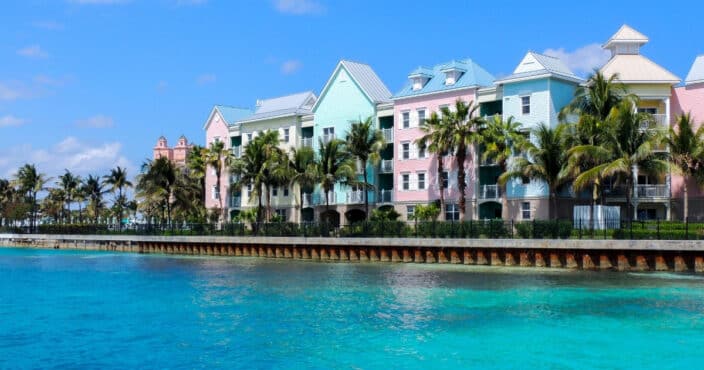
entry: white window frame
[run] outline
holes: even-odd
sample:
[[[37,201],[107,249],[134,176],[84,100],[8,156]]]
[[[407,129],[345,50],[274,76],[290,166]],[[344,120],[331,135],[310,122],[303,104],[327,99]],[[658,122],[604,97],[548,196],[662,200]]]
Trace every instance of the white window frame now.
[[[415,147],[417,147],[417,158],[420,159],[424,159],[428,157],[427,151],[427,147],[424,147],[419,144]]]
[[[416,206],[414,205],[407,205],[406,208],[406,215],[408,220],[410,220],[414,219],[415,214],[415,210]]]
[[[211,188],[211,199],[214,200],[218,200],[219,198],[219,192],[216,185],[212,185]]]
[[[424,171],[418,171],[417,173],[416,171],[417,186],[417,190],[425,190],[427,186],[427,173]],[[421,176],[423,177],[422,182],[421,181]]]
[[[531,95],[523,95],[519,97],[520,99],[520,104],[521,114],[524,115],[530,115],[531,113]],[[524,101],[524,99],[528,99],[527,105]],[[526,108],[526,106],[528,111],[526,113],[524,108]]]
[[[410,110],[406,110],[401,112],[401,126],[403,129],[407,129],[411,127],[411,123]]]
[[[532,211],[530,202],[521,202],[521,215],[523,220],[527,220],[531,219],[532,213]]]
[[[246,133],[247,143],[248,141],[248,143],[252,141],[254,136],[253,137],[253,133],[249,132],[251,133]]]
[[[420,108],[417,108],[416,111],[416,127],[418,127],[423,124],[423,120],[424,122],[426,118],[427,120],[427,109],[424,107]],[[423,114],[423,119],[421,122],[421,111]]]
[[[445,219],[448,221],[452,220],[453,221],[459,221],[460,213],[459,204],[455,203],[448,203],[446,206],[445,215]],[[450,217],[447,216],[450,215]]]
[[[271,196],[274,197],[278,197],[278,186],[273,186],[271,189],[271,194],[272,192]]]
[[[400,174],[401,175],[400,182],[401,182],[400,186],[401,190],[406,191],[410,191],[411,189],[411,176],[410,172],[405,172]]]
[[[289,195],[289,188],[290,187],[286,186],[284,187],[283,188],[283,197],[288,197]]]
[[[288,128],[284,128],[283,131],[283,141],[287,143],[289,143],[290,139],[290,129]]]
[[[443,188],[444,189],[449,189],[450,181],[450,172],[448,171],[444,171],[438,175],[438,188],[440,188],[441,181],[442,182],[447,182]],[[446,181],[445,179],[446,177]]]
[[[408,141],[404,141],[406,142],[401,142],[401,159],[403,160],[407,160],[411,159],[411,143]]]
[[[274,210],[276,215],[280,216],[284,221],[287,219],[287,213],[285,208],[279,208]]]

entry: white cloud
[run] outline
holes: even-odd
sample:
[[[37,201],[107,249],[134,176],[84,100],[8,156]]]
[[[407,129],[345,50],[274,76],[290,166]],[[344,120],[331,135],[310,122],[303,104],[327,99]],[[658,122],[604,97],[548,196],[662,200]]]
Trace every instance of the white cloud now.
[[[102,115],[97,115],[84,119],[76,121],[76,126],[86,128],[109,128],[113,126],[113,119],[110,117]]]
[[[88,174],[103,175],[116,166],[126,167],[130,176],[136,175],[137,167],[132,164],[122,152],[122,144],[118,142],[101,143],[96,145],[82,141],[74,137],[67,137],[56,144],[47,148],[35,148],[30,144],[24,144],[12,147],[0,149],[0,177],[11,177],[22,164],[29,163],[34,163],[40,172],[54,178],[62,173],[66,169],[84,176]]]
[[[274,0],[274,6],[276,10],[282,13],[289,14],[297,15],[312,14],[319,14],[324,12],[325,10],[324,6],[315,0]]]
[[[53,21],[37,21],[32,23],[33,26],[37,28],[55,31],[62,30],[64,29],[64,25],[61,23]]]
[[[196,81],[199,85],[203,85],[213,83],[215,83],[217,79],[216,75],[211,73],[207,73],[209,74],[203,74],[197,77]]]
[[[26,120],[18,118],[12,115],[7,115],[0,117],[0,128],[5,127],[15,126],[19,126],[25,124]]]
[[[17,54],[29,58],[33,58],[37,59],[46,58],[50,55],[38,45],[30,45],[17,51]]]
[[[26,93],[23,87],[19,86],[16,84],[11,84],[0,82],[0,101],[12,101],[26,96]]]
[[[610,58],[610,53],[602,48],[599,44],[594,43],[579,48],[573,51],[569,52],[563,48],[555,49],[547,49],[543,52],[544,54],[560,58],[572,71],[579,75],[586,75],[592,72],[594,68],[598,68],[604,65]]]
[[[293,74],[300,70],[303,66],[302,62],[298,60],[288,60],[284,62],[283,62],[280,69],[282,74],[287,75]]]

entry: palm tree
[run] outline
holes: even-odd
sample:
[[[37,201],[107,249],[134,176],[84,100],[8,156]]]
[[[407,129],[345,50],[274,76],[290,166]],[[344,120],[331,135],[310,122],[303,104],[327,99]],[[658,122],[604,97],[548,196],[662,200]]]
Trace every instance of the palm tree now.
[[[618,81],[618,74],[614,74],[607,79],[600,71],[596,70],[593,74],[589,76],[586,84],[577,88],[571,102],[562,108],[558,116],[562,122],[570,115],[575,114],[581,116],[586,115],[591,116],[603,121],[608,117],[614,107],[618,106],[622,100],[634,98],[628,92],[626,86]]]
[[[88,197],[87,193],[85,191],[85,182],[83,178],[77,176],[77,186],[74,190],[72,195],[73,199],[78,205],[79,211],[78,209],[79,215],[79,221],[81,224],[84,222],[83,217],[83,206]]]
[[[273,212],[271,204],[271,188],[278,187],[286,184],[289,182],[287,166],[288,162],[285,154],[279,146],[279,132],[274,130],[268,130],[263,132],[253,140],[260,142],[260,147],[264,156],[264,162],[261,168],[261,178],[262,184],[266,193],[266,221],[270,220]]]
[[[445,116],[450,126],[450,145],[455,149],[455,159],[458,170],[458,184],[460,195],[459,203],[460,213],[460,220],[464,220],[466,211],[466,190],[467,186],[465,165],[468,149],[478,142],[477,133],[478,128],[482,126],[484,119],[476,114],[479,107],[472,102],[467,103],[458,99],[455,103],[455,109],[452,111],[445,107],[442,108],[443,118]]]
[[[161,157],[154,160],[145,162],[142,166],[142,170],[137,181],[137,196],[143,200],[143,207],[147,207],[151,213],[158,205],[166,214],[167,223],[171,225],[172,217],[172,205],[176,184],[178,170],[172,162],[166,158]]]
[[[319,145],[317,162],[316,166],[319,173],[319,183],[325,195],[326,213],[326,222],[330,211],[329,203],[330,197],[330,192],[334,190],[335,185],[339,183],[345,185],[353,182],[355,172],[354,169],[355,164],[352,155],[346,150],[344,141],[337,139],[332,139],[326,143],[319,137]]]
[[[71,203],[74,197],[76,190],[80,184],[80,178],[72,173],[67,169],[65,169],[65,173],[59,177],[59,181],[57,183],[61,188],[64,192],[65,199],[64,200],[66,207],[68,215],[68,221],[71,222]],[[63,217],[63,222],[66,223],[66,214]]]
[[[65,217],[65,201],[66,197],[65,192],[62,188],[52,188],[48,190],[48,194],[44,198],[41,203],[42,213],[44,216],[52,218],[56,222],[60,219]]]
[[[440,212],[444,220],[446,209],[444,194],[445,185],[442,179],[442,175],[444,171],[444,160],[443,156],[450,150],[450,137],[451,139],[450,125],[445,116],[441,119],[437,112],[432,112],[430,116],[425,122],[421,123],[420,128],[424,135],[415,141],[418,146],[426,149],[430,152],[435,154],[437,162],[437,171],[440,202]]]
[[[104,205],[103,200],[103,196],[106,192],[103,187],[103,183],[101,181],[99,176],[89,175],[86,179],[83,185],[89,201],[89,207],[93,210],[93,215],[94,223],[98,225],[100,214],[100,212]]]
[[[188,153],[186,160],[186,166],[189,176],[198,180],[200,184],[199,202],[198,207],[204,207],[205,193],[206,191],[205,186],[205,179],[207,167],[205,160],[206,149],[202,146],[194,145]]]
[[[123,193],[123,189],[132,187],[134,185],[127,179],[127,170],[118,166],[116,168],[112,169],[109,175],[104,176],[104,184],[110,186],[110,191],[114,193],[117,192],[117,199],[122,199],[124,202]],[[120,204],[116,203],[117,207],[118,219],[118,224],[121,228],[122,221],[122,217],[123,209],[124,204]]]
[[[8,209],[14,197],[14,190],[9,180],[0,178],[0,227],[8,223]]]
[[[585,158],[592,158],[599,164],[580,173],[574,180],[574,189],[579,189],[599,178],[615,177],[617,182],[626,185],[627,213],[637,218],[635,211],[631,213],[633,191],[633,187],[637,183],[636,172],[653,175],[659,175],[668,171],[668,163],[662,154],[653,151],[664,141],[664,133],[652,127],[652,116],[646,113],[634,112],[632,102],[624,101],[613,109],[605,124],[603,137],[600,143],[593,145],[584,145],[571,148],[567,154],[578,160]]]
[[[223,169],[229,167],[233,159],[233,156],[231,151],[225,148],[225,143],[222,141],[216,141],[212,143],[205,153],[205,162],[207,166],[214,169],[216,180],[216,186],[218,197],[218,205],[220,212],[220,222],[224,221],[225,217],[225,209],[222,198],[223,196],[220,191],[221,187],[221,178]]]
[[[301,211],[302,213],[303,195],[305,190],[313,188],[318,181],[319,180],[315,165],[315,153],[311,147],[302,147],[300,148],[291,148],[288,167],[291,173],[290,180],[290,185],[292,186],[297,185],[299,194],[298,195],[298,202],[299,214],[302,219]]]
[[[15,176],[15,180],[21,193],[25,194],[30,204],[30,229],[34,230],[36,225],[37,205],[37,194],[44,189],[45,184],[50,180],[42,173],[38,173],[34,164],[26,164],[20,168]]]
[[[551,205],[550,212],[550,218],[557,218],[557,189],[569,179],[566,169],[567,161],[567,156],[565,152],[565,137],[566,125],[560,124],[555,128],[551,128],[545,124],[541,124],[531,130],[536,142],[526,140],[523,145],[525,155],[515,158],[510,169],[499,177],[499,182],[505,184],[509,179],[526,177],[531,179],[544,181],[548,187]]]
[[[363,179],[360,184],[364,189],[365,216],[368,220],[369,214],[368,189],[372,186],[368,177],[367,164],[369,162],[376,165],[380,159],[380,152],[385,145],[383,134],[380,130],[374,128],[372,118],[369,117],[363,121],[359,121],[352,124],[350,132],[346,136],[346,148],[359,162],[362,168]]]
[[[668,136],[666,142],[670,149],[669,154],[670,156],[671,168],[683,176],[684,219],[688,220],[688,182],[694,174],[696,170],[702,167],[704,159],[704,124],[695,130],[693,121],[689,112],[678,116],[674,127],[670,127]]]

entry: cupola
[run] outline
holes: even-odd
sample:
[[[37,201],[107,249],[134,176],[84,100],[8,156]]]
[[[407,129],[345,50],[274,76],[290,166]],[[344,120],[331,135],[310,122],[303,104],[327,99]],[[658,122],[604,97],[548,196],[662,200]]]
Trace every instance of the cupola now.
[[[611,56],[620,55],[636,55],[640,54],[640,47],[646,44],[650,40],[646,36],[625,24],[604,44],[603,48],[611,51]]]

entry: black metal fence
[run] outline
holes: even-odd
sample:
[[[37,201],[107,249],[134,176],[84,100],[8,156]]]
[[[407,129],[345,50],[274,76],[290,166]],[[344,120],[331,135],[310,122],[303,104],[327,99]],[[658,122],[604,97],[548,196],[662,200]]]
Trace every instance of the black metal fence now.
[[[195,224],[191,223],[173,224],[94,225],[90,224],[66,225],[56,224],[35,226],[34,230],[24,226],[15,227],[11,226],[0,227],[0,233],[36,234],[103,235],[222,236],[270,236],[293,237],[332,237],[445,238],[526,239],[625,239],[682,240],[704,240],[704,222],[672,221],[601,220],[591,222],[587,220],[535,220],[531,221],[495,220],[474,220],[459,222],[446,221],[416,222],[388,221],[368,221],[338,226],[327,223],[314,222],[300,223],[255,223]]]

